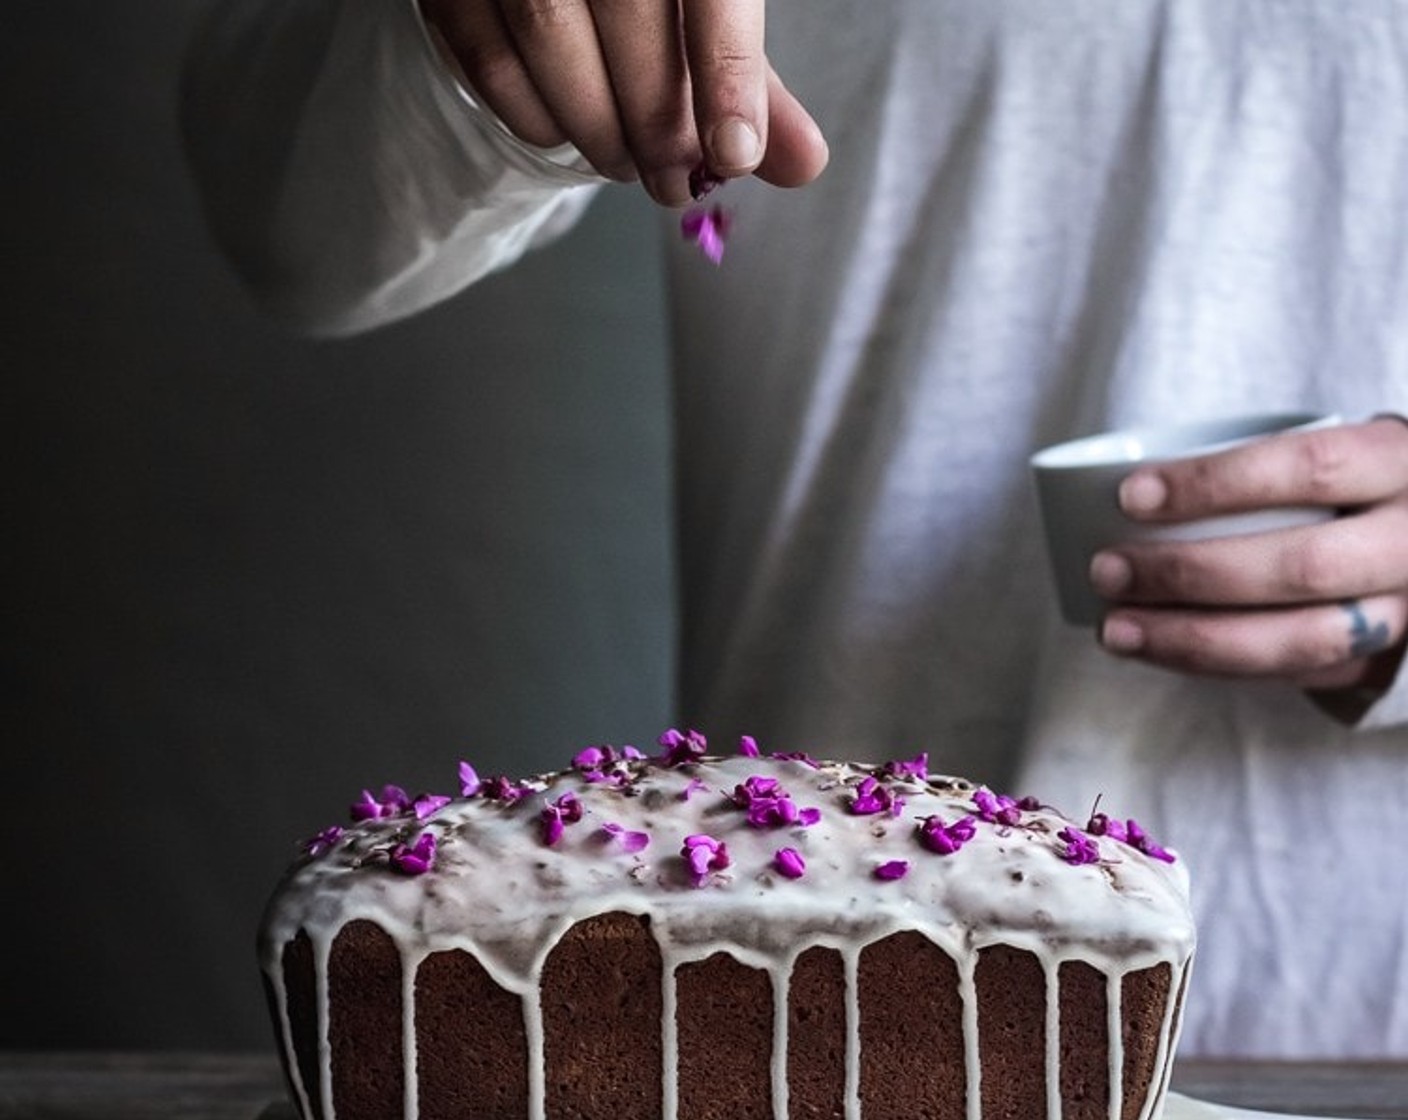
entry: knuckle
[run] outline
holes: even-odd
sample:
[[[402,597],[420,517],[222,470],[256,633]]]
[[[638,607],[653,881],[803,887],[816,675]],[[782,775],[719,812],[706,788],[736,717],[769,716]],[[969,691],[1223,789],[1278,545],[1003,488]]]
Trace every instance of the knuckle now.
[[[1216,459],[1190,461],[1178,492],[1183,504],[1195,509],[1202,509],[1214,505],[1222,486],[1222,463]]]
[[[1188,549],[1176,548],[1146,556],[1138,583],[1138,593],[1168,599],[1194,599],[1202,581],[1204,567]]]
[[[642,22],[654,18],[660,9],[657,0],[591,0],[591,8],[593,16],[625,22]]]
[[[1334,493],[1349,464],[1342,432],[1330,429],[1302,433],[1296,441],[1296,470],[1302,491],[1312,498],[1324,498]]]
[[[1284,565],[1283,578],[1284,591],[1298,599],[1315,601],[1336,598],[1336,585],[1343,577],[1343,561],[1336,549],[1325,543],[1322,537],[1311,534],[1306,536],[1288,555]]]
[[[1302,644],[1293,661],[1293,667],[1299,671],[1322,669],[1336,665],[1350,659],[1351,653],[1348,640],[1343,634],[1326,632],[1315,636],[1301,639]]]
[[[1221,621],[1211,616],[1195,613],[1181,614],[1175,618],[1150,626],[1148,642],[1150,659],[1168,668],[1197,673],[1217,673],[1224,670],[1227,657]]]
[[[1211,667],[1216,661],[1216,654],[1225,644],[1224,628],[1219,620],[1211,616],[1192,615],[1179,627],[1178,642],[1186,664]]]
[[[491,95],[505,93],[516,87],[522,80],[524,72],[516,52],[502,44],[483,44],[472,40],[456,44],[456,55],[472,85],[482,93]]]
[[[698,160],[699,142],[688,120],[672,109],[661,109],[632,120],[629,124],[631,147],[640,165],[648,167],[681,167],[691,165]]]
[[[725,41],[713,45],[704,52],[702,58],[696,59],[696,65],[710,81],[715,83],[726,82],[744,82],[759,76],[761,72],[761,55],[743,46]]]
[[[574,23],[580,14],[580,6],[572,0],[518,0],[504,6],[504,20],[515,33],[530,34],[560,28]]]

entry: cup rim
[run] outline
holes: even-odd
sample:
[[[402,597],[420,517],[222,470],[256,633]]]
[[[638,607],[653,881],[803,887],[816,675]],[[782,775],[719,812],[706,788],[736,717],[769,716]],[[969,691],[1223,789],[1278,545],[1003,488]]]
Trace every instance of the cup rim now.
[[[1130,466],[1146,462],[1167,461],[1216,453],[1256,439],[1279,434],[1332,426],[1342,422],[1338,414],[1322,411],[1285,411],[1210,417],[1167,424],[1147,424],[1116,428],[1046,446],[1029,457],[1030,468],[1046,472],[1058,472]],[[1168,445],[1180,443],[1187,446],[1172,446],[1167,450],[1149,449],[1150,444]],[[1194,438],[1196,432],[1210,433],[1206,438]],[[1110,449],[1097,455],[1094,449],[1106,446]]]

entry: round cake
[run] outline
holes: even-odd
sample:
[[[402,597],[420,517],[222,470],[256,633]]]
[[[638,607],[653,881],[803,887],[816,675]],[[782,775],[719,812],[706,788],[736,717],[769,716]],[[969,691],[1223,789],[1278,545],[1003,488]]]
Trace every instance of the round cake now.
[[[584,749],[566,770],[521,781],[482,777],[461,762],[458,796],[367,790],[352,807],[353,824],[318,833],[274,893],[260,930],[260,959],[292,1097],[305,1120],[752,1120],[1155,1120],[1166,1091],[1195,941],[1184,866],[1133,822],[1094,812],[1080,825],[1033,798],[1014,799],[960,779],[929,775],[925,757],[878,766],[816,761],[803,755],[765,755],[746,737],[733,757],[711,756],[701,735],[668,731],[653,758],[629,747]]]

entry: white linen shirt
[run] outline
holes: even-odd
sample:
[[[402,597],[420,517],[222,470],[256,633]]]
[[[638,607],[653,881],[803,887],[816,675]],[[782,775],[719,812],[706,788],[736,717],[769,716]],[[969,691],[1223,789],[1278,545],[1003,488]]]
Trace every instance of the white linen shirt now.
[[[1066,0],[776,0],[768,6],[770,58],[829,135],[833,162],[818,183],[797,192],[737,181],[717,195],[736,215],[727,259],[717,270],[680,244],[670,258],[683,627],[681,715],[723,742],[748,731],[770,748],[879,759],[929,750],[932,765],[1084,813],[1098,795],[1106,812],[1136,817],[1191,865],[1202,940],[1183,1032],[1186,1054],[1408,1056],[1408,783],[1408,683],[1401,679],[1354,729],[1333,722],[1291,686],[1193,679],[1110,657],[1055,615],[1025,462],[1037,446],[1111,425],[1269,409],[1328,409],[1354,419],[1408,404],[1408,6],[1395,0]],[[362,331],[436,303],[570,224],[600,182],[572,151],[529,151],[478,108],[436,52],[410,0],[282,0],[227,5],[195,48],[186,82],[187,139],[215,232],[270,312],[317,333]]]

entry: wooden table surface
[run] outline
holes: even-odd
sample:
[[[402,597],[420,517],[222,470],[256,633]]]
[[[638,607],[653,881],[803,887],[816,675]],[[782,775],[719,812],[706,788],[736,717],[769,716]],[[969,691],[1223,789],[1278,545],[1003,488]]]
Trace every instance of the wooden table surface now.
[[[41,1053],[0,1051],[0,1120],[272,1120],[290,1116],[278,1067],[272,1054],[176,1054]],[[1408,1063],[1367,1064],[1184,1061],[1178,1065],[1174,1089],[1198,1099],[1275,1112],[1330,1117],[1408,1120]]]

